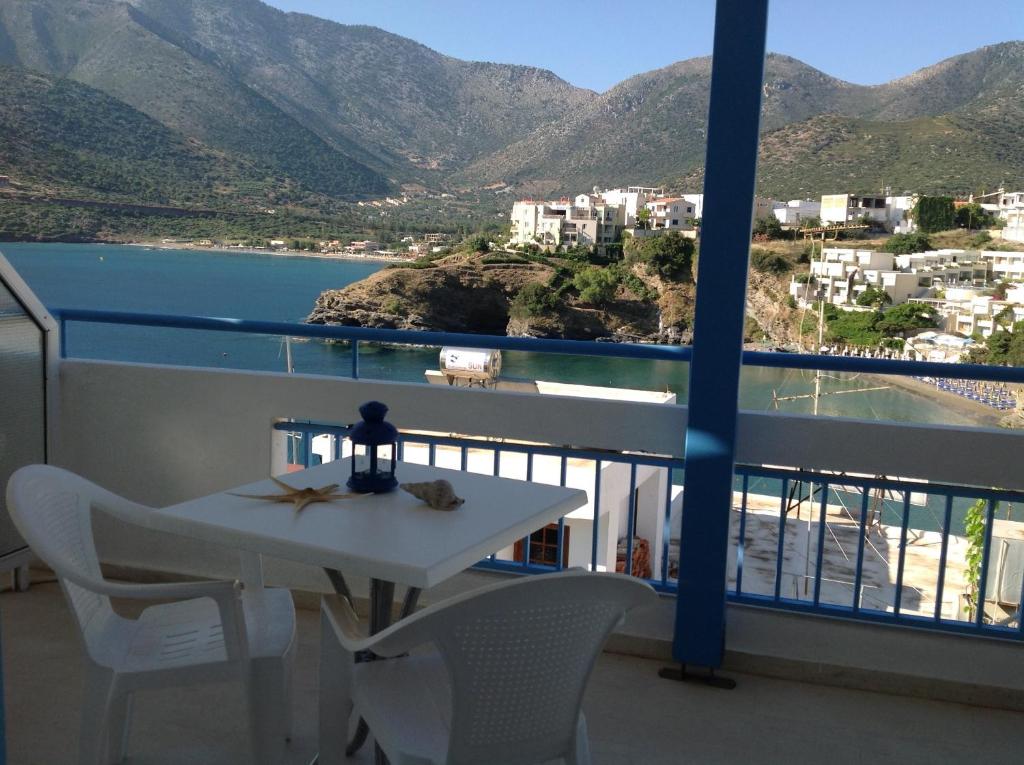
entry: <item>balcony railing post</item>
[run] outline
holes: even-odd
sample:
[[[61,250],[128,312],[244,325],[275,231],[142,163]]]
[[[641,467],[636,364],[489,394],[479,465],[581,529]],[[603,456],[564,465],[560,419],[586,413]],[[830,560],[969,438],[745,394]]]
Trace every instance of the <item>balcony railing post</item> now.
[[[679,583],[673,653],[678,662],[715,668],[722,664],[725,634],[725,598],[729,524],[732,503],[735,442],[747,273],[756,171],[768,4],[767,0],[717,0],[709,114],[702,241],[694,324],[695,331],[690,376],[684,503],[680,541]]]

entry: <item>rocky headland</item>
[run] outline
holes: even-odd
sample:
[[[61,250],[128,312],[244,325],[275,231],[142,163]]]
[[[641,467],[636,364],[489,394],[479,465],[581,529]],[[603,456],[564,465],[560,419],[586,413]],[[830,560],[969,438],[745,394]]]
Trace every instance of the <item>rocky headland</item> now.
[[[357,283],[320,294],[307,321],[315,324],[495,334],[549,338],[633,342],[688,343],[691,336],[694,285],[689,281],[670,281],[650,272],[643,262],[603,266],[585,265],[567,259],[537,255],[529,256],[505,253],[463,253],[382,270]],[[580,271],[603,272],[595,287],[579,279]]]

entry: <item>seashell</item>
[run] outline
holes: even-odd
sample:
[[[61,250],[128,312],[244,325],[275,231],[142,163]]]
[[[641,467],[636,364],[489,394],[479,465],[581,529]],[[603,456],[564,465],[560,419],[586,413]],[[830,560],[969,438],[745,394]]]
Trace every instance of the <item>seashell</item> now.
[[[440,479],[434,481],[426,482],[404,483],[400,485],[401,489],[425,502],[435,510],[454,510],[461,506],[465,500],[455,495],[453,487],[447,480]]]

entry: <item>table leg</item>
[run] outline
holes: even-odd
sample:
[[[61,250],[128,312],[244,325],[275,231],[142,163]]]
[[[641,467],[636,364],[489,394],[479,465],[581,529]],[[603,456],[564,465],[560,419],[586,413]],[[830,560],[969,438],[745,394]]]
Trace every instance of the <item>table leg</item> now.
[[[395,587],[394,583],[371,578],[370,587],[370,634],[375,634],[387,628],[392,622],[391,618]],[[364,745],[368,737],[369,729],[365,721],[360,718],[355,732],[345,751],[347,757],[351,757]],[[342,573],[333,569],[324,569],[336,593],[347,599],[352,604],[353,598]],[[415,610],[421,590],[417,588],[407,588],[399,618],[407,617]],[[385,765],[387,761],[383,752],[379,747],[375,747],[375,762],[379,765]],[[356,656],[356,661],[371,661],[377,658],[372,655]]]

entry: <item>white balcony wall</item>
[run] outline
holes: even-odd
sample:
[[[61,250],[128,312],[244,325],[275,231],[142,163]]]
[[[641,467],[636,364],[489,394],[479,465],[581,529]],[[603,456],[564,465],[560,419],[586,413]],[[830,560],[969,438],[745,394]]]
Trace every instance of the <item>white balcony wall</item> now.
[[[642,451],[681,456],[686,416],[685,406],[586,399],[310,376],[72,360],[61,363],[53,461],[132,499],[158,507],[263,478],[283,465],[282,437],[271,428],[281,418],[341,423],[352,422],[359,404],[374,397],[389,404],[395,424],[404,429],[489,436],[600,449]],[[743,412],[738,427],[738,458],[740,462],[920,478],[935,481],[1024,490],[1024,474],[1018,469],[1022,435],[1013,431],[871,423],[861,421]],[[121,527],[99,520],[98,534],[104,559],[124,565],[213,576],[234,575],[238,565],[233,552]],[[327,582],[319,571],[298,565],[273,562],[267,567],[270,579],[306,589],[325,589]],[[605,560],[614,560],[616,535],[607,535],[607,527],[619,528],[622,515],[602,520],[601,553]],[[571,549],[590,545],[589,520],[573,520]],[[661,540],[656,531],[648,536],[658,554]],[[602,486],[612,479],[606,471]]]

